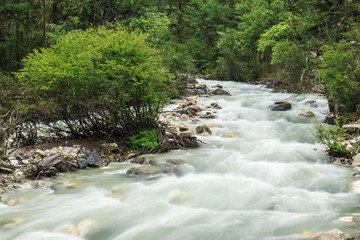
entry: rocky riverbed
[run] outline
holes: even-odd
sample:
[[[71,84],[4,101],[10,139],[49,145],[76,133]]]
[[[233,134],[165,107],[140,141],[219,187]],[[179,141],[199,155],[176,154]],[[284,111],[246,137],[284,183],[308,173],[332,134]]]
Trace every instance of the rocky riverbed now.
[[[36,184],[33,180],[57,176],[63,173],[76,171],[80,169],[104,167],[111,162],[138,161],[136,158],[143,153],[124,150],[126,148],[114,142],[108,142],[104,140],[78,139],[55,139],[54,141],[38,145],[28,146],[17,149],[10,150],[7,155],[0,163],[0,192],[22,188],[31,185],[36,187],[44,184]],[[183,91],[184,97],[178,101],[178,105],[175,109],[161,113],[159,123],[164,131],[163,139],[160,139],[159,145],[150,151],[151,153],[164,152],[176,149],[198,148],[200,144],[195,134],[212,134],[209,127],[201,124],[201,119],[208,119],[215,118],[216,110],[222,108],[215,102],[207,106],[199,106],[197,103],[197,96],[203,96],[210,97],[216,95],[231,95],[220,85],[215,85],[210,88],[206,85],[193,82],[186,87]],[[137,169],[133,169],[129,174],[136,175],[172,172],[175,170],[174,161],[170,160],[167,165],[144,161],[140,164],[147,164],[148,166]],[[187,122],[196,123],[200,123],[194,130],[186,126]]]
[[[49,177],[61,175],[84,168],[104,168],[110,162],[120,162],[131,165],[123,174],[136,181],[129,185],[146,190],[147,183],[137,183],[138,179],[146,179],[150,176],[171,176],[159,182],[164,185],[168,181],[172,182],[167,188],[172,189],[168,195],[164,193],[156,194],[160,185],[154,185],[153,194],[152,201],[158,204],[163,203],[165,199],[155,200],[163,195],[170,198],[170,204],[180,204],[183,210],[190,209],[188,215],[205,211],[211,207],[209,214],[215,211],[232,215],[240,211],[238,215],[220,222],[230,221],[229,227],[235,223],[231,220],[246,218],[238,223],[237,228],[245,226],[249,229],[248,219],[258,222],[266,230],[263,234],[274,234],[264,222],[264,218],[273,216],[272,221],[281,230],[284,224],[281,220],[282,216],[295,226],[302,223],[301,218],[305,220],[308,209],[317,213],[307,221],[331,209],[330,205],[323,208],[328,202],[321,200],[334,192],[341,191],[341,184],[335,182],[321,183],[321,178],[313,169],[317,167],[326,168],[319,164],[311,164],[305,159],[312,155],[314,146],[300,143],[294,144],[283,139],[283,135],[275,135],[283,140],[273,142],[267,132],[278,131],[283,132],[294,131],[305,126],[297,123],[308,122],[319,114],[316,101],[310,101],[300,105],[290,101],[278,101],[266,102],[266,107],[257,107],[256,114],[270,113],[269,122],[262,121],[260,116],[252,115],[257,125],[252,125],[251,121],[245,120],[253,112],[253,108],[244,109],[252,103],[245,100],[241,102],[242,110],[235,114],[218,98],[210,98],[218,93],[229,95],[228,91],[219,85],[190,84],[187,91],[198,96],[187,96],[173,104],[173,108],[162,113],[159,120],[165,131],[164,137],[152,152],[165,152],[171,149],[180,149],[195,148],[199,146],[199,140],[208,139],[210,144],[194,156],[202,161],[188,160],[184,151],[181,156],[173,155],[156,158],[145,156],[130,152],[125,154],[123,146],[116,143],[99,141],[91,146],[80,141],[61,141],[54,145],[50,144],[19,149],[10,153],[3,165],[5,189],[28,188],[51,188]],[[301,237],[311,239],[357,239],[347,237],[339,230],[335,229],[328,232],[318,233],[302,229]],[[70,235],[83,236],[84,220],[80,219],[66,226],[65,232]],[[3,193],[1,201],[10,206],[21,205],[21,198],[9,198]],[[359,216],[355,215],[343,215],[337,220],[348,224],[356,224]],[[105,194],[123,200],[129,190],[122,188]],[[285,116],[292,121],[280,120],[281,129],[263,127],[278,120],[278,116]],[[7,227],[22,224],[21,219],[16,218],[0,223]],[[193,179],[191,174],[181,178],[195,163],[199,172]],[[230,120],[242,123],[225,131]],[[199,195],[216,192],[211,199],[204,199]],[[212,154],[201,160],[203,153],[209,147]],[[236,150],[234,155],[229,155],[228,148],[238,149],[240,145],[242,150]],[[186,186],[188,182],[197,186],[195,192]],[[255,213],[243,212],[241,205],[250,211],[253,205]],[[76,188],[76,183],[68,182],[66,188]],[[305,180],[318,175],[313,181],[320,180],[320,184]],[[262,140],[257,151],[257,142],[250,142],[257,138]],[[301,162],[295,159],[296,154],[307,161]],[[199,101],[198,95],[205,97],[208,101]],[[96,221],[90,220],[86,227],[94,225]],[[291,188],[286,188],[286,192],[281,192],[288,184],[293,184]],[[225,116],[219,116],[219,112],[226,108],[222,114],[230,114]],[[254,200],[246,202],[249,196],[254,196]],[[241,106],[236,102],[228,102],[234,106]],[[273,109],[282,104],[284,109]],[[269,162],[262,160],[272,155]],[[337,174],[333,168],[328,174]],[[308,194],[314,203],[309,204]],[[172,175],[179,176],[179,179],[172,179]],[[333,183],[335,190],[328,190]],[[283,229],[281,234],[287,234],[287,230]],[[290,191],[292,192],[291,197],[285,195]],[[294,216],[298,216],[299,220],[294,221]],[[279,181],[283,174],[284,182]],[[254,131],[259,135],[252,137]],[[333,197],[341,199],[336,193]],[[207,158],[212,160],[207,165]],[[207,169],[206,165],[215,166]],[[223,194],[230,197],[221,198]],[[303,205],[290,203],[294,201]],[[238,232],[229,230],[230,234]],[[256,237],[257,231],[251,233]],[[285,154],[291,150],[293,154]],[[305,176],[297,176],[303,172]],[[213,207],[212,201],[217,202]],[[278,145],[285,146],[278,149]],[[352,187],[356,190],[356,183]],[[325,191],[324,196],[320,191]],[[168,204],[163,208],[168,209]],[[205,170],[201,171],[201,165]],[[320,200],[321,205],[316,204]],[[115,202],[109,202],[110,206]],[[248,128],[244,124],[252,127]],[[281,198],[276,197],[280,194]]]

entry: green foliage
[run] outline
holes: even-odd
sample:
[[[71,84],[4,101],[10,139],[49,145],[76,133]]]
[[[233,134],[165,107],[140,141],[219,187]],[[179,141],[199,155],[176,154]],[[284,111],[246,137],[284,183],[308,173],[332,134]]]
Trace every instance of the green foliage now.
[[[354,42],[344,40],[336,44],[323,46],[322,50],[324,53],[322,64],[321,76],[322,76],[327,92],[327,97],[335,103],[339,105],[342,112],[352,112],[356,111],[356,108],[360,101],[360,60],[359,56],[360,46],[357,42],[360,42],[360,38],[354,38]]]
[[[157,50],[150,47],[146,40],[147,36],[137,31],[128,31],[120,26],[114,26],[107,28],[103,27],[91,28],[86,31],[72,31],[62,38],[51,48],[36,51],[24,60],[24,68],[16,75],[36,101],[32,103],[39,117],[38,121],[44,122],[48,124],[55,124],[60,121],[66,124],[70,132],[77,137],[98,135],[102,136],[110,134],[120,136],[135,129],[154,126],[156,116],[169,97],[171,81],[171,77],[166,68],[161,66],[162,60]],[[65,130],[60,125],[56,124],[57,129]]]
[[[337,124],[333,126],[329,125],[326,125],[319,123],[315,125],[316,129],[315,135],[319,140],[320,143],[328,146],[330,150],[330,154],[331,153],[337,156],[345,156],[349,154],[350,152],[351,151],[347,150],[345,145],[344,145],[340,143],[346,139],[346,138],[351,137],[346,132],[346,130],[341,127],[341,126]]]
[[[284,69],[283,73],[287,74],[282,78],[285,78],[284,82],[291,81],[301,80],[296,78],[300,76],[300,75],[306,65],[306,57],[303,50],[297,45],[290,41],[283,40],[276,43],[273,48],[273,52],[271,64],[277,64]]]
[[[127,145],[132,149],[139,152],[141,151],[145,151],[150,150],[157,146],[158,145],[157,140],[158,137],[157,132],[155,129],[151,129],[153,130],[149,130],[141,131],[134,135],[130,137],[129,136],[129,141],[127,141]]]

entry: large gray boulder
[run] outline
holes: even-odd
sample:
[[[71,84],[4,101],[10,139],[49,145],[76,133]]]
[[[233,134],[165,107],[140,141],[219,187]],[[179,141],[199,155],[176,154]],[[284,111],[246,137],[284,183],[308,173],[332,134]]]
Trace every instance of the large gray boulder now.
[[[102,159],[100,158],[102,157],[96,154],[90,153],[87,157],[87,165],[90,167],[101,167],[103,163]]]

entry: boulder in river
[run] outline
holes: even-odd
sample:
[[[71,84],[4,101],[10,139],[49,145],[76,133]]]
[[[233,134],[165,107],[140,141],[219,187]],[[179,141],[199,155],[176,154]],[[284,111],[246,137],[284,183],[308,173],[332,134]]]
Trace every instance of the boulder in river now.
[[[232,95],[230,93],[226,91],[221,88],[216,88],[218,89],[213,90],[211,93],[215,95],[219,95],[230,96]]]
[[[196,132],[200,134],[205,132],[205,131],[209,133],[211,136],[212,132],[211,130],[207,125],[203,125],[201,126],[197,126],[196,128]]]
[[[218,105],[220,104],[216,103],[211,103],[211,107],[215,109],[222,109],[222,107]]]
[[[324,240],[345,240],[345,236],[343,232],[337,229],[333,229],[327,232],[323,232],[319,233],[314,236],[315,239]]]
[[[144,157],[138,156],[140,157],[137,157],[129,162],[133,163],[142,165],[149,164],[149,160]]]
[[[311,111],[303,108],[299,108],[296,114],[296,116],[303,116],[309,118],[314,118],[315,116],[315,114]]]
[[[87,157],[87,165],[90,167],[101,167],[103,163],[103,162],[100,156],[96,154],[90,153]]]
[[[181,159],[169,159],[165,161],[167,162],[165,163],[169,163],[175,165],[180,165],[185,164],[185,161]]]
[[[290,103],[286,102],[274,102],[276,103],[272,106],[270,108],[271,111],[286,111],[291,109],[292,107],[292,105]]]
[[[306,102],[305,103],[306,106],[310,106],[312,108],[318,108],[318,104],[317,103],[315,100],[311,100]]]
[[[355,167],[360,167],[360,153],[358,153],[354,158],[352,165]]]
[[[139,167],[134,167],[129,169],[126,174],[130,175],[141,176],[146,176],[162,174],[166,174],[173,173],[176,167],[176,165],[168,163],[162,163],[155,165],[151,165]]]

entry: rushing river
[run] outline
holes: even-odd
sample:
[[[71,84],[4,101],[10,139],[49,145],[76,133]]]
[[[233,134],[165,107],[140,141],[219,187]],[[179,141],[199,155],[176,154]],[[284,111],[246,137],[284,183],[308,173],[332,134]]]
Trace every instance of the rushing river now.
[[[315,233],[337,228],[351,235],[360,235],[357,223],[345,223],[337,220],[341,217],[350,215],[360,211],[358,196],[348,192],[348,184],[354,180],[352,176],[353,169],[327,163],[327,157],[313,135],[314,129],[314,120],[296,116],[297,108],[302,107],[313,111],[320,122],[327,111],[327,100],[315,95],[291,97],[294,95],[282,93],[274,93],[262,86],[231,82],[201,81],[210,86],[220,83],[233,96],[219,96],[208,98],[199,98],[199,104],[208,105],[216,101],[223,108],[216,111],[216,118],[203,120],[199,123],[184,123],[192,128],[204,123],[212,128],[213,136],[199,136],[203,142],[200,148],[191,150],[179,150],[166,154],[151,155],[145,156],[161,162],[171,158],[182,158],[187,164],[180,175],[168,175],[149,178],[130,177],[125,174],[127,170],[135,165],[128,163],[114,163],[105,168],[83,170],[73,173],[66,174],[52,180],[54,186],[43,189],[27,189],[6,193],[7,201],[18,203],[11,207],[0,202],[0,240],[70,240],[75,239],[102,240],[168,240],[211,239],[234,240],[282,239],[286,240],[310,238]],[[268,108],[274,101],[288,99],[293,105],[292,110],[284,112],[272,112]],[[305,101],[316,100],[318,108],[305,107]],[[77,232],[81,237],[74,236],[65,232]]]

